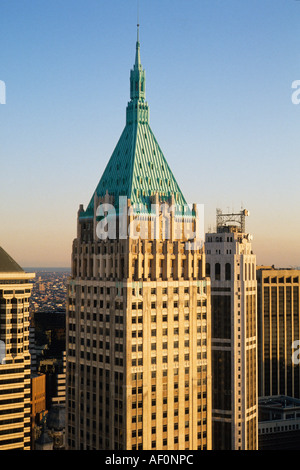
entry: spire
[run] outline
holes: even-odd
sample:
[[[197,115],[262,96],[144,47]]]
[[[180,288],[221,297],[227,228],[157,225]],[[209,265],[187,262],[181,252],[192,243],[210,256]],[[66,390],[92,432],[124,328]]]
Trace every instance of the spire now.
[[[139,29],[139,22],[137,25],[137,33],[136,50],[135,63],[133,68],[130,74],[130,96],[131,100],[138,100],[144,102],[145,98],[145,70],[143,70],[141,63],[140,52]]]
[[[137,0],[137,42],[139,42],[139,25],[140,27],[139,22],[139,0]]]
[[[139,33],[139,22],[137,25],[137,35],[136,50],[135,67],[135,68],[140,69],[142,68],[141,63],[140,54],[140,50]]]
[[[140,27],[139,20],[139,0],[137,0],[137,36],[136,49],[135,68],[141,68],[140,51],[139,32],[139,25]]]

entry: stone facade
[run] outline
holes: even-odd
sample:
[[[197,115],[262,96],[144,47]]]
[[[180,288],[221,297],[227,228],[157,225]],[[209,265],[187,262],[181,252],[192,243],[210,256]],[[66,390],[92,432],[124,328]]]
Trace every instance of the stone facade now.
[[[219,226],[217,232],[206,234],[206,273],[211,279],[212,348],[212,409],[213,449],[252,450],[257,449],[258,441],[257,378],[257,317],[256,308],[257,302],[256,257],[252,251],[250,236],[242,232],[238,226]]]

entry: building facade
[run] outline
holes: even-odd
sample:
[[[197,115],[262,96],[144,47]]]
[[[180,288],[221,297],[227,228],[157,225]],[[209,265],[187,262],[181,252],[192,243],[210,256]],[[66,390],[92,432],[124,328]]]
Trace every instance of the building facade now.
[[[217,214],[217,233],[206,233],[206,275],[211,277],[212,371],[212,444],[214,450],[257,450],[258,427],[257,394],[257,335],[256,312],[256,258],[252,251],[250,237],[245,231],[244,217],[248,214],[245,210],[238,214],[224,214],[218,209]]]
[[[0,343],[1,348],[0,367],[0,450],[30,450],[31,432],[31,392],[29,338],[29,299],[31,294],[33,274],[28,274],[0,247]]]
[[[67,324],[67,380],[66,393],[67,415],[67,449],[149,450],[154,449],[211,449],[210,292],[210,281],[206,278],[203,248],[195,244],[197,219],[196,208],[183,213],[187,204],[155,138],[149,124],[149,108],[145,98],[145,73],[140,62],[140,44],[138,39],[136,45],[136,60],[130,75],[130,101],[127,107],[125,128],[86,211],[81,205],[78,213],[77,236],[73,243],[72,262],[72,275],[68,287]]]
[[[46,376],[43,374],[31,373],[31,426],[32,430],[31,443],[31,450],[34,450],[34,445],[37,438],[40,435],[42,419],[46,410]]]
[[[56,393],[52,398],[52,404],[55,405],[63,405],[65,404],[66,392],[66,353],[67,352],[63,351],[62,356],[62,361],[60,367],[58,367],[56,379]]]
[[[290,269],[276,269],[272,267],[259,266],[257,270],[258,290],[258,313],[259,389],[259,397],[282,395],[300,399],[300,375],[299,356],[300,324],[299,320],[300,314],[299,289],[300,285],[300,270]]]

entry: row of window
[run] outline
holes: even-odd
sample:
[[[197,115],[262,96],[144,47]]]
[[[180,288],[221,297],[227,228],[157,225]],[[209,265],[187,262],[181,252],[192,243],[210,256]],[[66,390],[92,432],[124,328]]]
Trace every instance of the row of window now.
[[[299,277],[271,277],[267,277],[263,279],[263,282],[268,284],[271,283],[276,283],[274,284],[281,283],[299,283]],[[258,282],[260,282],[260,278],[258,278]]]
[[[85,299],[81,299],[81,305],[83,308],[86,304],[88,308],[93,305],[94,309],[98,307],[102,309],[105,308],[108,310],[112,307],[116,310],[123,310],[123,302],[116,302],[112,305],[108,300],[105,304],[102,299],[98,300],[94,300],[92,305],[92,301],[90,300],[85,301]],[[132,310],[143,310],[143,302],[137,302],[139,303],[134,302],[132,305]],[[197,300],[197,307],[206,306],[206,300]],[[167,309],[170,304],[169,302],[163,300],[162,305],[162,309]],[[184,308],[189,308],[190,304],[189,300],[184,300],[183,304]],[[173,303],[173,308],[178,308],[180,303],[176,299]],[[151,305],[152,310],[157,308],[156,302],[152,301]],[[69,303],[70,307],[73,304]]]
[[[214,268],[214,278],[216,281],[220,281],[221,279],[221,264],[219,263],[215,263]],[[226,263],[225,266],[225,279],[226,281],[230,281],[231,279],[231,265],[230,263]],[[206,276],[209,277],[210,277],[212,273],[211,271],[211,267],[210,263],[206,263]]]
[[[109,323],[111,322],[111,318],[108,312],[105,315],[101,313],[95,314],[97,313],[90,314],[89,312],[85,313],[86,312],[81,312],[80,316],[81,320],[90,321],[97,321]],[[206,310],[199,311],[200,307],[198,305],[197,314],[197,320],[206,319]],[[123,314],[119,313],[114,315],[115,324],[123,324]],[[138,316],[132,316],[132,324],[139,323],[143,323],[143,319],[142,314]],[[151,323],[156,323],[157,319],[157,315],[151,314]],[[75,331],[75,324],[69,322],[69,331]],[[162,314],[162,321],[167,323],[168,319],[167,313]],[[179,314],[176,312],[173,317],[174,322],[179,322]],[[190,317],[188,312],[184,312],[184,321],[189,321]],[[74,312],[69,312],[69,318],[74,318]],[[89,324],[86,329],[90,328]],[[202,305],[206,306],[206,302]],[[29,330],[25,327],[25,331]]]
[[[224,269],[225,267],[224,279],[222,279],[221,270],[221,264],[216,262],[212,268],[210,263],[206,263],[206,276],[210,278],[213,274],[214,276],[214,280],[219,281],[224,280],[229,282],[232,278],[231,267],[231,263],[225,263]],[[256,276],[255,265],[254,263],[245,263],[244,270],[244,276],[245,280],[256,280]],[[238,274],[238,278],[239,280],[239,276]]]
[[[143,366],[143,358],[136,358],[132,359],[132,367],[141,366]],[[196,357],[198,361],[199,360],[208,358],[206,352],[198,352]],[[162,359],[162,363],[167,365],[168,361],[168,356],[163,354]],[[158,357],[155,356],[151,357],[151,364],[156,366],[157,362],[157,358]],[[191,356],[187,353],[183,356],[184,361],[189,361],[190,357]],[[179,362],[179,354],[175,354],[173,358],[174,363],[175,362]]]
[[[224,240],[222,236],[218,236],[212,237],[213,236],[208,236],[206,241],[207,243],[216,242],[231,242],[233,241],[233,237],[231,236],[224,236]]]
[[[98,295],[103,295],[110,296],[110,295],[114,289],[110,287],[99,287],[85,286],[81,286],[81,291],[84,295],[84,293]],[[186,286],[182,288],[176,287],[162,287],[161,290],[162,296],[163,295],[171,294],[171,289],[173,294],[178,294],[182,289],[184,294],[190,294],[190,287]],[[142,287],[132,286],[132,296],[142,296]],[[116,285],[119,297],[124,294],[124,287],[120,286],[121,285]],[[157,293],[160,289],[155,288],[151,288],[151,295],[157,295]],[[197,290],[198,294],[202,293],[200,288],[198,285]],[[73,299],[69,299],[70,303]]]

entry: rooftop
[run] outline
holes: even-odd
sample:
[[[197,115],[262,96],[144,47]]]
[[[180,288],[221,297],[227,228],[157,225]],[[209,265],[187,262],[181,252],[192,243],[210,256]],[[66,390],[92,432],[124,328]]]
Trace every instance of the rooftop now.
[[[279,409],[283,410],[289,408],[300,408],[300,400],[295,398],[283,395],[278,396],[260,397],[258,403],[260,407],[265,407]]]
[[[154,195],[158,194],[160,202],[169,201],[174,197],[174,204],[181,212],[183,207],[187,210],[187,203],[152,131],[149,124],[149,109],[148,104],[145,100],[146,76],[140,60],[140,44],[138,31],[135,62],[130,74],[130,100],[127,105],[126,116],[126,125],[108,163],[86,210],[81,210],[79,219],[94,217],[95,196],[102,199],[107,194],[114,197],[114,207],[118,211],[119,196],[127,197],[135,207],[139,207],[140,212],[150,212]]]
[[[0,273],[24,273],[24,271],[2,247],[0,247]]]

